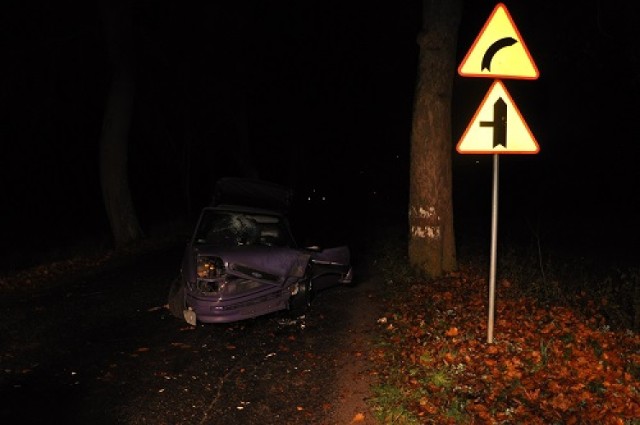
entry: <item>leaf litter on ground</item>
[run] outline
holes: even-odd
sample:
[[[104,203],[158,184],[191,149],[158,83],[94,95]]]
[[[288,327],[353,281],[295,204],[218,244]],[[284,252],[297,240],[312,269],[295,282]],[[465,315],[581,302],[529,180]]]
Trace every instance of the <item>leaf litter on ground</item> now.
[[[386,312],[378,321],[382,338],[373,356],[376,371],[388,394],[391,388],[401,396],[394,399],[402,407],[378,409],[381,420],[400,423],[397,412],[402,412],[411,419],[405,423],[484,423],[489,424],[512,423],[546,424],[550,423],[581,424],[640,424],[640,336],[630,331],[611,331],[598,311],[596,301],[586,301],[591,308],[591,314],[585,315],[563,306],[541,305],[534,300],[517,294],[508,281],[500,281],[496,293],[493,343],[487,343],[488,284],[472,270],[452,274],[442,279],[421,283],[408,283],[408,291],[400,302],[389,303]],[[379,395],[371,400],[374,408],[382,402]]]

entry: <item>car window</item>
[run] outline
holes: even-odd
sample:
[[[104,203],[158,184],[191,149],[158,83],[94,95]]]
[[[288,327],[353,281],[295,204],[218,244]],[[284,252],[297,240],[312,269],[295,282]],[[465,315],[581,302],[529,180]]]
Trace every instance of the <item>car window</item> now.
[[[253,214],[234,212],[225,212],[205,210],[195,235],[195,242],[199,244],[214,244],[224,246],[258,245],[277,246],[291,246],[292,242],[288,228],[280,217],[262,214]]]

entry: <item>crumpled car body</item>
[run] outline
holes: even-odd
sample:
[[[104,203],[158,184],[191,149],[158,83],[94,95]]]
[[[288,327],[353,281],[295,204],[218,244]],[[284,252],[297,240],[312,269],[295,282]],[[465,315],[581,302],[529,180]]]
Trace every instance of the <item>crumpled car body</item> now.
[[[351,283],[353,276],[348,245],[322,249],[315,247],[302,248],[297,246],[291,232],[286,214],[276,209],[268,209],[252,206],[224,204],[203,208],[194,232],[185,249],[179,276],[172,284],[169,293],[168,305],[172,314],[194,325],[198,322],[207,323],[227,323],[255,317],[282,310],[289,310],[292,315],[299,316],[305,313],[315,292],[331,286]]]

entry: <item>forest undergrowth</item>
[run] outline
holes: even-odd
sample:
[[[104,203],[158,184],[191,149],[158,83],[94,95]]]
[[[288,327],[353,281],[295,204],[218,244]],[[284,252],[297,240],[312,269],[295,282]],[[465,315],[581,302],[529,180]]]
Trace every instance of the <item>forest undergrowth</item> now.
[[[440,279],[429,281],[417,277],[407,268],[401,247],[386,245],[376,263],[385,276],[387,288],[386,312],[378,321],[380,335],[376,350],[371,355],[377,380],[370,403],[381,423],[414,424],[640,424],[640,337],[632,328],[633,322],[625,308],[638,286],[637,274],[616,270],[613,276],[590,274],[586,271],[563,266],[564,274],[557,268],[539,269],[540,259],[505,255],[497,281],[492,339],[488,339],[488,273],[483,260],[461,263],[458,271]]]

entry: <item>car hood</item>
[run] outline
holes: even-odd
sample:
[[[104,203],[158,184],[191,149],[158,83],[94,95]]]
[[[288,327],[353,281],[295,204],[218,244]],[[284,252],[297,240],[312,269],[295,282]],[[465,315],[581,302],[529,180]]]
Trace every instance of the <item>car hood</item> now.
[[[228,247],[222,248],[218,246],[204,246],[198,247],[195,251],[196,255],[207,255],[220,257],[228,268],[237,265],[249,267],[264,272],[280,276],[290,276],[303,277],[310,255],[293,248],[284,247],[256,246],[248,246]]]

